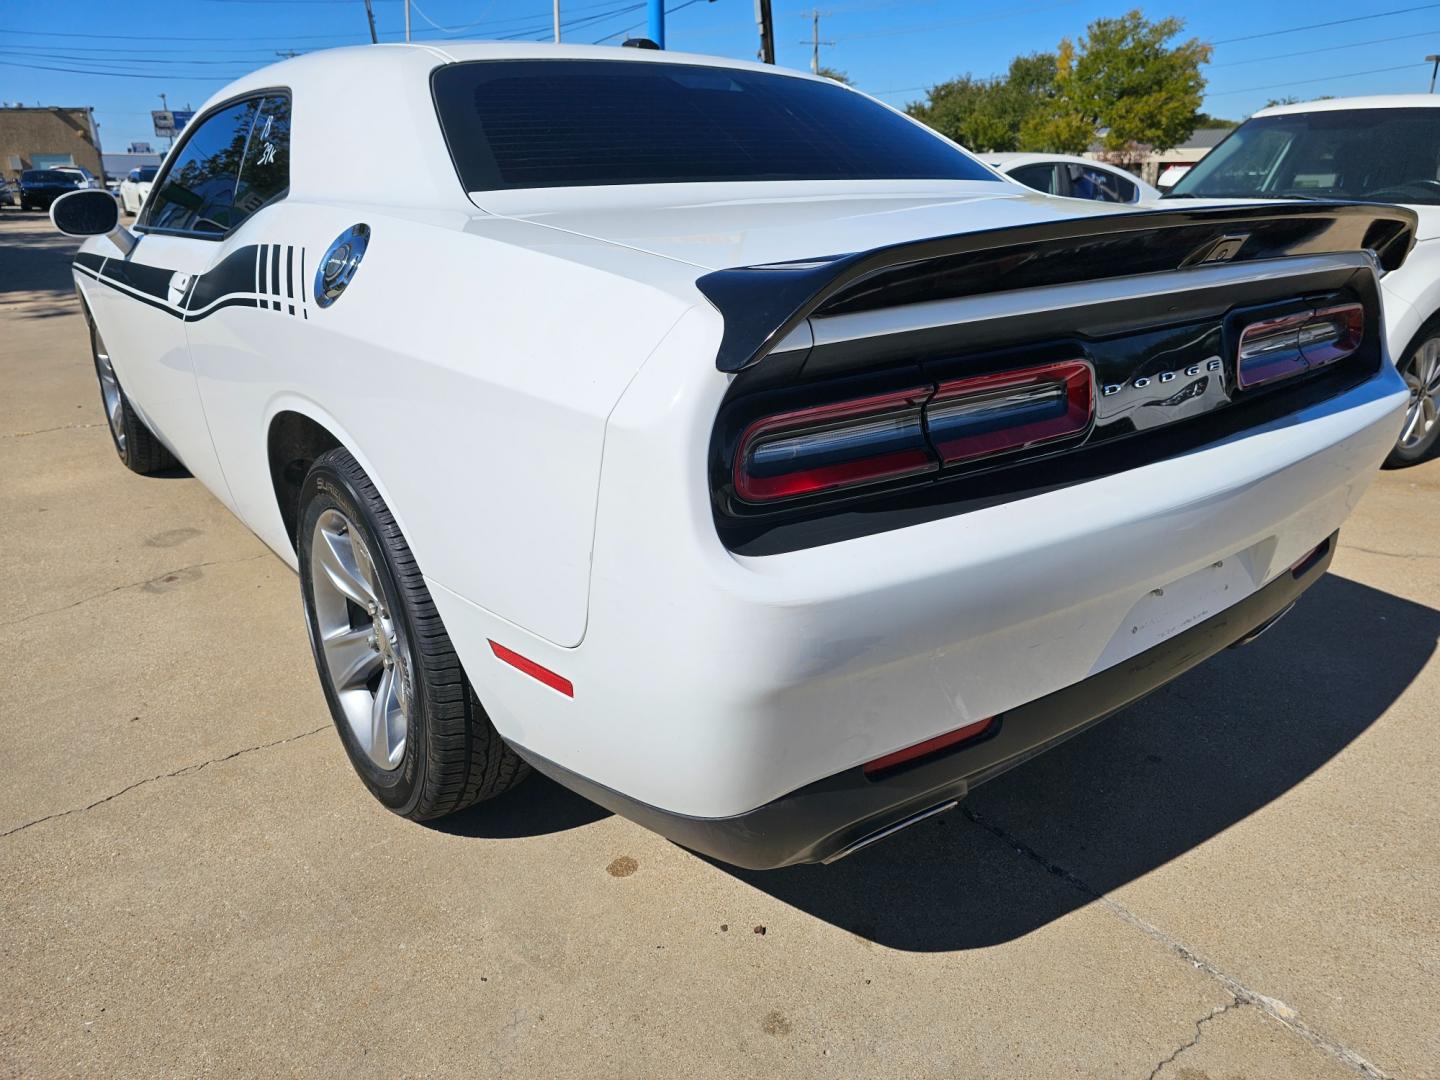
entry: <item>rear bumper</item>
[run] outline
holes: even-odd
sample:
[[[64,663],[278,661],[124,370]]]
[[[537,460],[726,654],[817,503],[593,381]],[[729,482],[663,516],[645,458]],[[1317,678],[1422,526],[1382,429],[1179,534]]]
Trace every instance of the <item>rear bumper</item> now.
[[[619,793],[518,745],[514,748],[539,771],[597,803],[691,849],[741,867],[762,869],[833,860],[964,797],[969,789],[1025,761],[1152,692],[1229,646],[1249,640],[1279,617],[1326,571],[1333,557],[1337,532],[1326,540],[1317,554],[1232,606],[1153,647],[1088,678],[1004,713],[995,734],[872,781],[858,766],[814,782],[748,812],[718,819],[672,813]]]

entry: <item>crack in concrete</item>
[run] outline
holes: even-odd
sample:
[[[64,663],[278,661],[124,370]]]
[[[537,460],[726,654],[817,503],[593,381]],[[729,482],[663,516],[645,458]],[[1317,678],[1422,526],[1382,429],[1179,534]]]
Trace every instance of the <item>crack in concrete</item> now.
[[[1018,853],[1087,896],[1133,927],[1139,930],[1221,984],[1236,1002],[1251,1005],[1315,1047],[1370,1080],[1394,1080],[1390,1074],[1351,1049],[1324,1036],[1305,1023],[1294,1008],[1281,1001],[1253,990],[1208,960],[1188,945],[1150,923],[1116,900],[1095,890],[1081,878],[984,818],[969,805],[962,803],[960,809],[966,818],[1010,846]]]
[[[236,565],[266,557],[269,552],[261,552],[254,555],[237,559],[215,560],[192,564],[164,571],[148,579],[124,583],[80,598],[70,603],[54,608],[41,610],[11,621],[0,624],[0,629],[7,628],[74,608],[120,591],[144,586],[187,571],[220,565]]]
[[[105,426],[104,422],[61,425],[49,428],[14,432],[0,433],[0,439],[20,438],[59,431],[88,429]]]
[[[266,743],[240,749],[228,754],[137,781],[90,804],[52,813],[17,826],[0,834],[0,838],[12,836],[34,826],[76,814],[88,812],[136,789],[161,780],[178,777],[201,771],[209,766],[229,761],[244,755],[294,742],[330,729],[332,725],[328,723],[314,729]]]
[[[1376,555],[1408,560],[1429,560],[1440,559],[1440,554],[1395,552],[1349,544],[1339,545],[1342,550],[1352,550]]]
[[[1212,1010],[1209,1014],[1198,1019],[1195,1023],[1195,1032],[1193,1036],[1155,1066],[1148,1075],[1147,1080],[1153,1080],[1168,1065],[1172,1063],[1182,1054],[1197,1044],[1201,1037],[1204,1026],[1225,1013],[1237,1008],[1243,1007],[1246,1003],[1240,1001],[1232,996],[1231,1002]]]

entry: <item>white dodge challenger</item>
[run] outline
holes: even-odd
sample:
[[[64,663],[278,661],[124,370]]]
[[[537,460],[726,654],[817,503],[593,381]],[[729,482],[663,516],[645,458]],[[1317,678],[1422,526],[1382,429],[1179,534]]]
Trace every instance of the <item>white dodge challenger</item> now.
[[[830,81],[752,64],[630,49],[445,44],[334,50],[279,63],[232,84],[204,106],[168,158],[132,231],[105,192],[75,192],[54,204],[54,223],[85,241],[73,265],[117,452],[138,473],[185,467],[298,573],[315,661],[340,737],[359,777],[385,807],[416,820],[448,814],[507,789],[531,767],[688,847],[749,868],[832,860],[953,804],[970,788],[1122,707],[1278,618],[1327,568],[1338,529],[1396,439],[1408,394],[1383,346],[1376,278],[1405,260],[1416,219],[1406,208],[1310,201],[1141,212],[1047,197],[1016,185],[897,111]]]

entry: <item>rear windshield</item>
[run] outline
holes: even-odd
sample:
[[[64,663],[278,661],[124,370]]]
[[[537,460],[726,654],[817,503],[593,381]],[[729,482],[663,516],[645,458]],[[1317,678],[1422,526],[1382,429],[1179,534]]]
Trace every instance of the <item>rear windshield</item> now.
[[[1175,185],[1169,197],[1266,198],[1336,198],[1422,204],[1440,204],[1440,107],[1322,110],[1249,119],[1206,156]]]
[[[794,180],[897,179],[995,180],[993,175],[950,145],[905,118],[841,86],[776,74],[659,62],[591,60],[472,61],[438,68],[432,80],[439,118],[462,182],[468,191],[562,186]]]
[[[138,182],[153,182],[158,172],[158,166],[151,166],[147,167],[141,167],[138,171]]]
[[[21,178],[23,182],[37,184],[45,184],[74,183],[77,176],[73,173],[66,173],[54,170],[27,170],[22,173]]]

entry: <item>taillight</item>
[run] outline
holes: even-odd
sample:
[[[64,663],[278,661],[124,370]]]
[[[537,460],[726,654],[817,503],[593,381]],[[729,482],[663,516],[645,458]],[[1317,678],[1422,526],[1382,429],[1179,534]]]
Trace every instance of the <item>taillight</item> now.
[[[1094,414],[1094,382],[1090,365],[1082,361],[1069,361],[1015,371],[967,378],[941,384],[925,412],[931,439],[945,464],[966,462],[1081,436],[1089,430]]]
[[[1304,311],[1251,324],[1241,334],[1238,350],[1237,369],[1239,387],[1247,389],[1273,382],[1334,363],[1354,353],[1361,346],[1364,330],[1364,312],[1361,304],[1351,303]]]
[[[792,411],[756,420],[743,431],[738,444],[734,468],[735,494],[745,501],[760,502],[860,486],[932,472],[939,467],[925,438],[922,408],[933,389],[927,386],[829,405]]]

